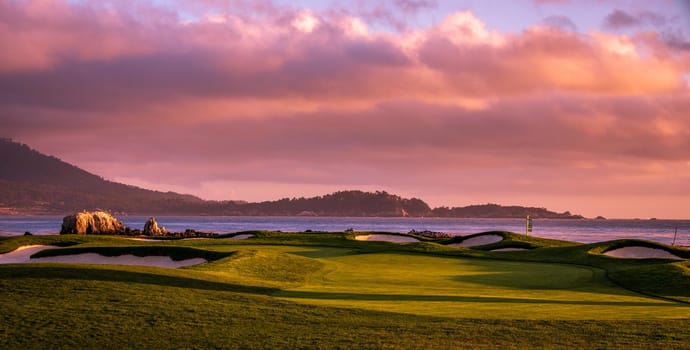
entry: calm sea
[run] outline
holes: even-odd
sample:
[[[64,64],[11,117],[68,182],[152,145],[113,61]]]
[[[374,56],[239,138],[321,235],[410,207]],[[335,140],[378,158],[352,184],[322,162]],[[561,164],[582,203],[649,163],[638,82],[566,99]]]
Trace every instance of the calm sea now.
[[[165,216],[156,218],[160,224],[172,231],[183,231],[187,229],[210,232],[227,233],[248,230],[278,230],[286,232],[313,231],[341,231],[351,228],[357,231],[365,231],[408,232],[413,229],[419,231],[427,230],[445,232],[454,235],[464,235],[492,230],[503,230],[524,233],[525,225],[524,219],[458,219],[436,218],[358,218],[324,217],[250,217]],[[533,236],[589,243],[624,238],[646,239],[669,244],[673,242],[675,232],[677,228],[676,244],[690,245],[690,220],[570,220],[543,219],[534,221]],[[53,234],[59,232],[63,217],[56,216],[0,216],[0,236],[20,235],[27,231],[36,234]],[[127,226],[141,229],[148,217],[132,216],[123,216],[118,218]]]

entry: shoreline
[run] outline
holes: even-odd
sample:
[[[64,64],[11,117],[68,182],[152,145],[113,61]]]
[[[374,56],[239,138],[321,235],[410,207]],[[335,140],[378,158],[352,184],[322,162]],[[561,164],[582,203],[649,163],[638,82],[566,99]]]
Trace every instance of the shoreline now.
[[[158,221],[170,231],[179,232],[192,228],[198,231],[228,234],[251,230],[303,232],[308,230],[342,232],[350,228],[356,231],[376,231],[398,233],[408,233],[414,230],[418,232],[429,231],[447,233],[452,236],[464,235],[495,230],[509,231],[524,234],[525,226],[523,219],[454,219],[432,218],[363,218],[339,217],[249,217],[186,216],[160,216]],[[578,220],[544,219],[534,221],[534,231],[530,235],[546,238],[575,241],[581,243],[589,243],[617,239],[643,239],[668,244],[673,243],[675,227],[678,227],[677,245],[690,245],[690,220]],[[0,237],[20,236],[28,231],[35,235],[55,234],[59,232],[62,218],[58,216],[0,216]],[[143,227],[149,216],[122,216],[121,219],[126,226],[139,228]]]
[[[419,219],[460,220],[464,219],[473,220],[524,220],[525,216],[414,216],[384,216],[368,215],[364,216],[332,215],[240,215],[196,214],[190,214],[158,213],[154,212],[140,213],[129,213],[113,212],[110,214],[120,217],[187,217],[210,218],[288,218],[297,219],[301,218],[307,220],[316,218],[331,219],[341,218],[346,219],[407,219],[412,220]],[[690,221],[690,218],[673,218],[653,217],[647,218],[633,217],[629,218],[613,217],[600,218],[596,217],[540,217],[530,216],[534,220],[590,221],[658,221]],[[0,218],[7,217],[63,217],[75,212],[19,212],[7,213],[0,212]]]

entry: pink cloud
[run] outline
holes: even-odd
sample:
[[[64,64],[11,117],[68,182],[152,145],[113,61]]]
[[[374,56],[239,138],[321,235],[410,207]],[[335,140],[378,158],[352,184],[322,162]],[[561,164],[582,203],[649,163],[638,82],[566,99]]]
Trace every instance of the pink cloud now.
[[[17,48],[16,55],[8,55],[0,65],[11,87],[12,80],[30,81],[34,79],[64,80],[76,75],[75,89],[104,96],[103,88],[134,101],[140,96],[147,101],[151,98],[169,98],[169,94],[216,96],[226,98],[282,98],[295,95],[318,99],[374,102],[404,96],[447,101],[531,93],[558,90],[590,93],[630,94],[671,91],[681,89],[683,68],[672,58],[644,56],[645,42],[608,34],[584,35],[537,26],[523,33],[508,35],[489,29],[470,12],[454,13],[432,28],[411,34],[363,33],[353,36],[344,18],[313,17],[318,21],[308,33],[292,25],[303,13],[290,11],[258,18],[229,14],[217,15],[215,20],[184,23],[164,10],[148,9],[146,22],[122,9],[86,4],[73,6],[51,1],[60,9],[54,12],[30,10],[31,6],[6,5],[8,27],[29,26],[32,31],[8,30],[1,34],[4,45]],[[53,98],[58,91],[50,90],[51,85],[41,81],[38,88]],[[101,75],[110,82],[105,87],[94,79],[79,80],[80,76],[90,77]]]
[[[74,4],[57,1],[0,1],[0,47],[13,49],[0,57],[0,121],[7,134],[112,179],[131,179],[141,184],[164,184],[214,197],[243,183],[256,190],[263,182],[280,192],[293,185],[307,192],[342,186],[393,191],[450,201],[449,193],[456,193],[456,202],[436,202],[462,206],[461,200],[517,201],[538,194],[565,209],[571,209],[557,196],[685,196],[690,153],[690,106],[687,80],[690,63],[687,53],[651,31],[628,36],[601,32],[583,33],[536,25],[520,33],[506,33],[490,28],[471,12],[458,12],[427,28],[393,33],[380,31],[352,13],[333,11],[316,12],[277,7],[269,2],[239,4],[224,1],[180,2],[198,17],[183,19],[169,8],[124,1],[115,6],[88,1]],[[404,6],[427,6],[431,2],[398,2]]]
[[[645,25],[662,26],[670,21],[662,15],[649,11],[643,11],[635,14],[631,14],[621,9],[616,9],[604,18],[603,26],[607,29],[615,30]]]
[[[82,4],[68,4],[61,0],[19,2],[9,1],[0,2],[0,43],[1,47],[12,48],[0,60],[0,72],[53,68],[64,60],[89,61],[106,61],[114,58],[149,54],[166,41],[166,34],[177,20],[176,15],[154,7],[138,6],[136,15],[123,7],[89,2]],[[145,15],[146,21],[141,20]]]

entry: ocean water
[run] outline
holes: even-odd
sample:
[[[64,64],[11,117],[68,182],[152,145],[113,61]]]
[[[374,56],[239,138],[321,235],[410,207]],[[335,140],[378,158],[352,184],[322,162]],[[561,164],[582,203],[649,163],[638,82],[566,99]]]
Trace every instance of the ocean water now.
[[[342,231],[351,228],[357,231],[381,231],[406,233],[413,229],[419,231],[428,230],[448,233],[452,235],[464,235],[493,230],[503,230],[521,233],[525,233],[525,219],[470,219],[448,218],[366,218],[320,217],[225,217],[203,216],[162,216],[156,218],[160,225],[164,226],[170,231],[182,231],[189,229],[208,232],[227,233],[249,230],[278,230],[286,232],[315,231]],[[624,238],[644,239],[669,244],[673,242],[675,230],[677,230],[676,244],[690,245],[690,220],[586,220],[534,219],[532,235],[547,238],[560,239],[588,243]],[[0,216],[0,236],[22,235],[26,231],[36,234],[54,234],[60,231],[62,217],[54,216]],[[120,220],[129,227],[142,229],[148,217],[136,216],[120,216]]]

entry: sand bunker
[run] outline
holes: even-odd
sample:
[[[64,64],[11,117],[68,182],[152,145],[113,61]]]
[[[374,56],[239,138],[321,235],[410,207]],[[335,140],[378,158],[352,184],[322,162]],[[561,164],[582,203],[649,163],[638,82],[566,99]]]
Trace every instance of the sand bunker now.
[[[196,258],[177,261],[173,261],[169,256],[153,256],[139,257],[132,255],[125,255],[109,257],[94,253],[89,253],[38,258],[33,259],[29,258],[34,254],[42,250],[54,248],[54,246],[40,245],[33,245],[31,246],[23,246],[11,252],[4,254],[0,254],[0,264],[27,263],[66,263],[89,264],[131,265],[144,266],[150,266],[172,268],[195,265],[207,262],[204,258]]]
[[[0,254],[0,264],[4,264],[23,263],[30,262],[30,256],[42,250],[46,249],[55,248],[54,246],[44,245],[29,245],[27,246],[22,246],[13,251],[4,254]]]
[[[140,238],[127,238],[130,240],[146,242],[162,242],[163,240],[154,239]]]
[[[604,255],[621,258],[646,259],[656,258],[663,259],[682,259],[682,258],[667,251],[662,249],[645,247],[641,246],[634,246],[628,247],[620,248],[608,251],[604,253]]]
[[[369,235],[359,235],[355,237],[356,240],[363,241],[383,241],[397,243],[402,243],[419,242],[419,240],[415,238],[411,237],[395,235],[385,234],[373,234]]]
[[[81,254],[67,255],[31,259],[30,262],[45,263],[65,263],[88,264],[130,265],[163,267],[168,268],[177,268],[187,266],[196,265],[207,262],[205,259],[199,258],[188,259],[177,261],[172,260],[169,256],[150,256],[140,257],[132,255],[124,255],[109,257],[94,253],[85,253]]]
[[[500,248],[498,249],[494,249],[490,251],[495,252],[500,252],[517,251],[525,251],[529,249],[523,248]]]
[[[448,244],[448,246],[459,247],[471,247],[485,245],[494,243],[502,241],[503,237],[499,235],[493,234],[489,234],[485,235],[482,235],[463,240],[461,243]]]
[[[251,234],[240,234],[230,237],[226,238],[228,239],[232,239],[236,240],[247,239],[255,237],[255,235]]]

